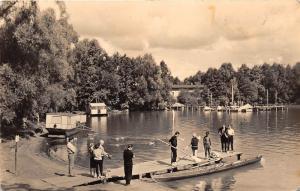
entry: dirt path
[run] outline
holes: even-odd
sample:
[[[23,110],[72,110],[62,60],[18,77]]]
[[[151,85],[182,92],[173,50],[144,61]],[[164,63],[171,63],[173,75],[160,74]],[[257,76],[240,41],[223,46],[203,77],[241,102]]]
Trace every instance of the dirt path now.
[[[58,188],[43,181],[40,179],[61,175],[67,174],[67,165],[50,159],[41,152],[41,148],[44,138],[39,137],[28,140],[23,139],[19,142],[18,153],[18,170],[17,168],[18,175],[14,175],[14,156],[15,152],[14,145],[12,141],[0,144],[0,150],[1,154],[0,159],[0,173],[1,189],[5,191],[8,190],[32,190],[36,191],[43,190],[57,191],[64,190],[113,190],[111,191],[118,190],[147,190],[151,191],[155,190],[159,191],[166,190],[172,190],[164,186],[150,181],[134,180],[130,186],[124,186],[123,182],[93,185],[71,188]],[[75,174],[83,173],[87,173],[87,171],[79,168],[75,168]]]

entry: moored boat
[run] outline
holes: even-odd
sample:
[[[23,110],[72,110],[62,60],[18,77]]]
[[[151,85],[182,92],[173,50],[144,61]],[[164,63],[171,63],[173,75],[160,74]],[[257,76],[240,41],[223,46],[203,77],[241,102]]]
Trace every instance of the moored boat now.
[[[251,164],[258,162],[262,159],[262,155],[259,155],[254,157],[243,159],[237,160],[233,162],[226,162],[218,161],[220,162],[214,164],[208,163],[207,164],[207,165],[194,166],[188,169],[180,170],[173,172],[158,174],[156,174],[152,175],[152,178],[157,181],[169,181],[183,179],[188,178],[205,175],[219,172],[232,169]]]

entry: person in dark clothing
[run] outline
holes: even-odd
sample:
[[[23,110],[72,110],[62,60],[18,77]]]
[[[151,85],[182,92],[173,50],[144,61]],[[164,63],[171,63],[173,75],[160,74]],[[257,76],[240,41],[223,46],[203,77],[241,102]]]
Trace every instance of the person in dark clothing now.
[[[208,132],[207,130],[206,135],[203,139],[203,144],[205,152],[205,157],[208,158],[210,157],[211,145],[211,141],[209,135],[209,130]]]
[[[191,147],[193,156],[194,156],[198,157],[197,156],[198,147],[199,139],[195,133],[193,133],[193,136],[191,140]]]
[[[133,163],[132,159],[134,158],[134,155],[132,151],[133,147],[131,144],[129,145],[128,145],[126,149],[125,149],[123,153],[124,167],[124,171],[125,175],[126,185],[129,185],[132,178],[132,173]]]
[[[171,145],[171,163],[172,163],[176,162],[177,156],[177,137],[178,137],[180,133],[177,131],[178,132],[174,132],[176,133],[171,137],[169,141]]]
[[[227,145],[228,143],[227,138],[228,140],[227,136],[228,137],[226,132],[226,128],[224,124],[221,128],[219,128],[218,132],[220,136],[221,142],[221,144],[222,152],[226,152],[227,150]]]

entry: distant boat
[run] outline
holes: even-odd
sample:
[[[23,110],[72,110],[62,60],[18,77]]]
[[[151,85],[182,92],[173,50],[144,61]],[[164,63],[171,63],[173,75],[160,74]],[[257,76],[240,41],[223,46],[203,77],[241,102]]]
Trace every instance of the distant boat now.
[[[246,104],[238,108],[238,111],[241,112],[253,112],[253,106],[249,104]]]
[[[217,106],[216,110],[217,108],[217,111],[226,111],[226,108],[223,106]]]
[[[81,130],[78,128],[78,125],[86,123],[86,115],[84,114],[64,113],[47,113],[46,116],[46,128],[48,132],[49,135],[58,135],[71,136],[78,133]]]
[[[214,109],[210,107],[206,106],[203,108],[203,111],[213,111]]]

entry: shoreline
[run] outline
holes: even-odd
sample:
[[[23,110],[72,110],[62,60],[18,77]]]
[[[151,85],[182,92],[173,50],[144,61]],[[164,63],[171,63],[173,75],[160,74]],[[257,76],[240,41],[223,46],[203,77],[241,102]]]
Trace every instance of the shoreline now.
[[[52,177],[66,175],[68,167],[63,161],[57,161],[55,158],[51,159],[43,150],[43,142],[45,138],[41,137],[33,137],[28,140],[22,138],[18,144],[18,161],[17,176],[14,172],[14,167],[15,141],[8,141],[4,143],[0,143],[0,150],[1,154],[0,161],[0,174],[1,190],[34,190],[32,189],[42,190],[100,190],[99,189],[116,191],[123,190],[130,190],[134,189],[141,190],[155,190],[159,191],[166,190],[174,190],[158,183],[142,180],[132,180],[132,184],[129,186],[124,186],[125,182],[121,181],[113,183],[112,182],[105,184],[97,184],[70,188],[68,187],[57,187],[43,181],[42,179]],[[79,166],[75,166],[74,169],[75,174],[87,173],[89,169]]]

